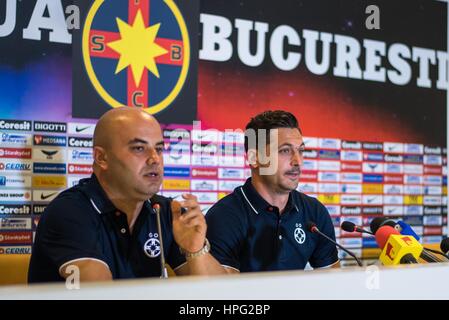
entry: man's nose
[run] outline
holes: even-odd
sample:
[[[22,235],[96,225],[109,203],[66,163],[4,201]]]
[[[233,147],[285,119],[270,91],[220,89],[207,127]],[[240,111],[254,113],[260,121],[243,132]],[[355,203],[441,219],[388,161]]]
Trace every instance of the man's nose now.
[[[301,151],[294,151],[292,158],[292,165],[296,165],[301,166],[303,163],[303,155]]]
[[[152,164],[159,164],[161,161],[162,154],[159,154],[156,150],[155,148],[150,148],[149,153],[148,160],[147,158],[147,163]]]

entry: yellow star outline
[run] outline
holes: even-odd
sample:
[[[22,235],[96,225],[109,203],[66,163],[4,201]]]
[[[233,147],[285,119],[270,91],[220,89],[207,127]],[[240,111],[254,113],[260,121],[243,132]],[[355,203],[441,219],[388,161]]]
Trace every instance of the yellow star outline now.
[[[155,43],[156,36],[160,27],[160,23],[154,25],[147,28],[145,26],[141,11],[139,10],[135,18],[132,26],[125,22],[119,18],[116,19],[121,39],[107,44],[112,50],[117,52],[120,56],[116,69],[115,75],[130,65],[136,87],[138,87],[140,83],[144,69],[145,67],[158,78],[160,77],[157,66],[155,62],[155,58],[167,53],[167,50]]]

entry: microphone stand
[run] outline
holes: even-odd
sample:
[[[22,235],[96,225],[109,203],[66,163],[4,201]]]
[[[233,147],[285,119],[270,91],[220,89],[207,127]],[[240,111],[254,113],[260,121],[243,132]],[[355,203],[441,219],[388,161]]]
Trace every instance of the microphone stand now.
[[[315,226],[314,225],[311,229],[312,232],[320,234],[322,236],[334,244],[345,252],[347,253],[356,260],[357,264],[361,267],[363,266],[362,262],[355,256],[355,254],[345,248],[323,233]]]
[[[156,203],[153,207],[154,211],[156,215],[157,226],[159,237],[161,254],[160,255],[160,264],[161,274],[160,278],[164,279],[168,278],[168,274],[167,269],[165,265],[165,258],[164,253],[163,240],[161,228],[160,209],[160,205]]]

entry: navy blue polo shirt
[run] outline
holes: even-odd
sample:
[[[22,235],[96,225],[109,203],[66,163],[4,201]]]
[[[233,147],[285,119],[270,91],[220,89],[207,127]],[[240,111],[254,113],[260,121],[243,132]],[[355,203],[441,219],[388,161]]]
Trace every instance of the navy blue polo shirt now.
[[[241,272],[304,269],[308,261],[313,268],[326,267],[339,261],[336,246],[324,238],[306,230],[306,223],[310,221],[315,222],[318,228],[333,239],[335,239],[335,231],[327,209],[317,200],[295,190],[290,193],[287,205],[283,213],[279,215],[279,209],[271,205],[261,197],[252,185],[250,178],[244,185],[236,189],[209,209],[206,218],[208,226],[207,237],[211,244],[211,254],[223,265],[237,269]]]
[[[105,263],[109,268],[114,279],[125,278],[150,277],[157,277],[161,275],[160,268],[160,236],[157,230],[156,215],[149,201],[146,201],[135,223],[132,234],[130,231],[125,214],[116,209],[103,190],[96,177],[79,180],[79,184],[63,192],[49,204],[42,216],[37,229],[31,257],[28,278],[28,282],[39,282],[60,281],[64,279],[59,275],[59,268],[70,261],[86,258],[96,259]],[[164,252],[167,263],[174,269],[183,264],[185,260],[173,238],[171,212],[168,198],[156,195],[150,201],[160,203],[161,224]]]

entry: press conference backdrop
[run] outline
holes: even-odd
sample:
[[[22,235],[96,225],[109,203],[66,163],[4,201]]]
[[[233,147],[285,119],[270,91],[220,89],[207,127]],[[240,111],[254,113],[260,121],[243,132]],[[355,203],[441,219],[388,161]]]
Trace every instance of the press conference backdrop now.
[[[92,136],[96,120],[105,110],[123,104],[142,108],[163,122],[165,145],[164,157],[165,177],[161,193],[170,197],[189,191],[197,196],[204,211],[246,180],[250,173],[244,159],[243,129],[250,117],[263,110],[279,108],[293,112],[299,119],[307,149],[299,190],[317,198],[327,207],[333,219],[338,241],[365,259],[375,259],[379,253],[373,238],[340,232],[339,224],[346,219],[366,228],[374,217],[385,215],[411,224],[424,243],[437,244],[447,235],[447,90],[448,86],[447,3],[440,1],[364,1],[355,0],[281,1],[207,1],[191,2],[153,0],[121,2],[45,0],[23,1],[8,0],[0,4],[0,82],[0,254],[29,253],[39,219],[46,206],[60,192],[92,173]],[[156,66],[139,67],[139,62],[131,61],[132,52],[120,49],[120,41],[126,41],[128,35],[119,29],[118,19],[139,37],[142,24],[156,36],[150,51]],[[74,28],[77,7],[79,9],[80,29]],[[367,10],[368,5],[375,5],[377,9]]]

